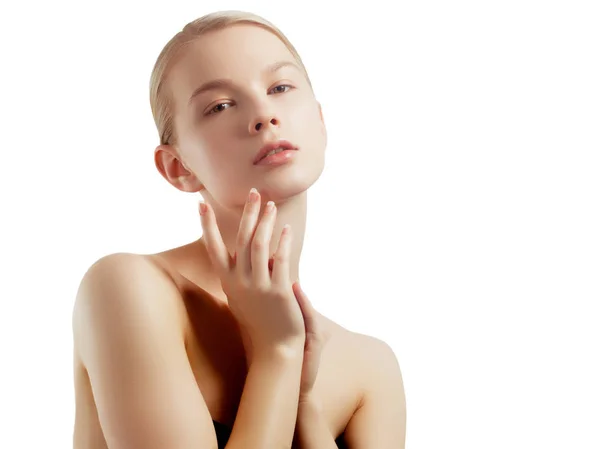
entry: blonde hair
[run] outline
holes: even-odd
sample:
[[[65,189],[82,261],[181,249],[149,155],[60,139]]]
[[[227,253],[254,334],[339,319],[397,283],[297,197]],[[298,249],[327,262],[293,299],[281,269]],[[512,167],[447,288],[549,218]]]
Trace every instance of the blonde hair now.
[[[267,20],[255,14],[243,11],[233,10],[214,12],[203,16],[189,23],[168,42],[159,55],[153,68],[150,80],[150,103],[153,117],[159,134],[160,144],[175,144],[177,140],[174,129],[173,101],[170,92],[166,92],[166,81],[169,69],[179,51],[202,35],[208,32],[222,29],[235,24],[251,24],[259,26],[276,35],[287,47],[304,73],[309,84],[312,88],[308,74],[299,54],[291,43],[277,27]]]

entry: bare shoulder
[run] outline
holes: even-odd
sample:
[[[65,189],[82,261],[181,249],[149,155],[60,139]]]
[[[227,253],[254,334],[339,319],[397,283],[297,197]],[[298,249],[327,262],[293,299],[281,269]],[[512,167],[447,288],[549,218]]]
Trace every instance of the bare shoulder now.
[[[371,372],[373,367],[391,367],[398,364],[398,360],[393,349],[390,344],[383,340],[374,336],[353,331],[346,328],[321,314],[319,314],[323,327],[329,330],[331,337],[332,349],[343,354],[348,363],[352,364],[353,372],[360,376],[362,381],[366,380],[365,377]]]
[[[362,405],[366,396],[374,390],[384,385],[394,384],[403,391],[403,387],[402,376],[398,359],[391,345],[385,341],[375,336],[353,332],[352,336],[356,353],[354,361],[357,373],[360,377],[361,384],[363,387],[363,397],[360,405]]]
[[[354,370],[361,386],[361,399],[345,429],[345,440],[350,447],[404,448],[406,428],[406,400],[402,375],[398,359],[390,344],[374,336],[357,333],[353,333],[352,337],[355,348],[355,357],[353,361]]]
[[[384,363],[390,363],[397,362],[396,356],[390,344],[383,340],[374,336],[355,332],[352,332],[352,337],[356,346],[357,354],[363,362],[371,362],[379,364]]]
[[[384,385],[388,388],[392,387],[391,392],[395,392],[394,401],[403,402],[403,388],[398,360],[391,346],[382,339],[348,329],[316,311],[323,330],[329,333],[330,337],[323,351],[319,373],[315,387],[318,396],[321,400],[332,434],[337,435],[356,426],[348,427],[361,408],[366,411],[365,404],[371,406],[375,391]]]
[[[128,305],[122,303],[124,297],[133,300],[141,300],[148,297],[155,298],[166,298],[159,305],[175,306],[177,302],[173,300],[177,295],[177,287],[168,272],[151,258],[145,255],[129,253],[114,253],[103,257],[94,262],[88,269],[81,280],[77,293],[73,311],[73,324],[76,328],[78,320],[87,308],[93,306],[94,298],[102,298],[102,308],[113,307],[125,307]],[[119,289],[119,295],[109,294],[115,289]],[[165,295],[157,294],[157,289]],[[152,293],[150,296],[144,293]],[[147,304],[151,306],[156,304]]]
[[[381,356],[383,351],[387,356],[394,354],[390,345],[383,340],[371,335],[360,333],[346,328],[340,324],[322,314],[318,311],[317,314],[323,328],[330,332],[332,338],[335,344],[340,345],[347,348],[360,357],[361,355],[368,356],[373,355],[373,351]],[[341,348],[338,346],[337,349]]]
[[[75,425],[73,437],[75,448],[138,447],[216,447],[217,443],[209,411],[191,370],[185,347],[184,322],[185,311],[181,304],[179,290],[168,274],[146,256],[127,253],[118,253],[103,257],[94,263],[84,275],[79,287],[73,310],[73,332],[75,347],[75,379],[76,401]]]

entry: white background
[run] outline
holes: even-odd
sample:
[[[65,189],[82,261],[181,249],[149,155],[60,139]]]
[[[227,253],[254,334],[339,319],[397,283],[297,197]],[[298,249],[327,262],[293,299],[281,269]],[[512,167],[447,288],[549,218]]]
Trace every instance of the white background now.
[[[598,305],[600,298],[600,16],[591,1],[469,1],[370,2],[361,3],[253,1],[74,2],[5,2],[0,13],[1,196],[0,389],[0,448],[70,448],[74,414],[71,313],[78,282],[91,263],[110,252],[156,252],[190,242],[201,235],[196,194],[184,194],[168,184],[153,166],[153,151],[158,141],[149,107],[148,86],[151,69],[164,44],[189,21],[217,9],[242,9],[258,13],[281,27],[301,53],[324,111],[329,137],[325,174],[309,192],[308,228],[301,269],[305,289],[320,311],[351,330],[380,337],[392,346],[402,367],[408,406],[407,448],[600,448],[600,334]]]

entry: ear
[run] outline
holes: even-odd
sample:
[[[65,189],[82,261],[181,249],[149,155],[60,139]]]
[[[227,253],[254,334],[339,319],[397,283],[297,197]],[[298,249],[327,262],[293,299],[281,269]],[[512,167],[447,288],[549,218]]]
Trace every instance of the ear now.
[[[155,148],[154,157],[155,164],[160,174],[172,185],[178,189],[185,192],[197,192],[205,188],[198,179],[184,164],[176,148],[171,145],[160,145]]]

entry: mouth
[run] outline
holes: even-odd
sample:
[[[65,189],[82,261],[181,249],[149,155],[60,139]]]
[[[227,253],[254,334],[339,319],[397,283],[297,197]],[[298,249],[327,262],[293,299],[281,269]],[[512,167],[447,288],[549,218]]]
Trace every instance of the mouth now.
[[[296,151],[299,149],[288,141],[283,139],[275,141],[269,142],[262,147],[257,153],[254,159],[253,164],[255,165],[271,155],[290,150]]]

